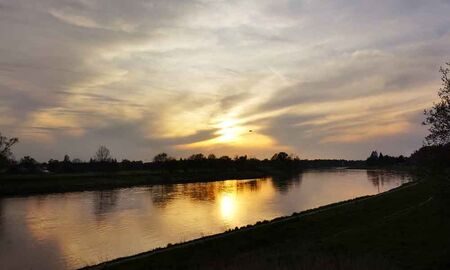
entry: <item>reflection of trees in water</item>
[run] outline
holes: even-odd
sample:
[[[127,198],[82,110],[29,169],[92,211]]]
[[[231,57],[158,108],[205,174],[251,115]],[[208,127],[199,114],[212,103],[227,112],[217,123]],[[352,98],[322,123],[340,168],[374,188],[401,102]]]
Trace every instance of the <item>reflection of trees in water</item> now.
[[[183,191],[183,195],[188,197],[193,200],[200,201],[215,201],[220,194],[225,193],[237,194],[249,191],[250,192],[254,192],[259,190],[262,184],[262,180],[258,180],[242,180],[222,181],[207,183],[201,183],[191,184],[184,186]]]
[[[158,185],[149,187],[149,192],[150,192],[153,204],[158,207],[165,207],[172,201],[177,198],[182,197],[187,197],[194,200],[203,201],[214,201],[216,197],[215,193],[217,188],[211,183],[190,183],[192,184]]]
[[[180,192],[183,197],[187,197],[195,201],[215,201],[217,195],[218,189],[218,187],[222,185],[218,182],[212,182],[210,183],[195,183],[184,185],[181,186],[181,188]]]
[[[273,176],[272,179],[272,184],[274,188],[278,191],[282,193],[286,193],[292,185],[293,186],[297,186],[301,185],[303,175],[300,173],[301,174],[287,175],[283,175]]]
[[[240,192],[249,191],[254,192],[258,191],[261,187],[263,181],[267,179],[261,180],[263,179],[258,180],[254,179],[256,180],[251,180],[243,182],[237,182],[237,191]]]
[[[212,182],[195,183],[171,185],[161,185],[148,187],[151,194],[153,203],[159,207],[164,207],[170,203],[170,202],[178,197],[188,198],[195,201],[204,201],[213,202],[223,193],[230,193],[255,192],[259,190],[265,179],[257,179],[253,180],[222,181]]]
[[[378,187],[379,192],[381,187],[385,186],[384,185],[393,181],[400,181],[401,184],[408,182],[410,180],[410,176],[406,173],[396,172],[395,173],[386,171],[376,170],[366,170],[368,179],[374,186]]]
[[[149,188],[149,192],[150,192],[153,204],[158,207],[164,207],[171,201],[176,198],[176,194],[177,194],[176,190],[177,185],[173,185],[169,184],[171,185],[158,185],[150,186]]]
[[[110,212],[114,209],[117,204],[118,198],[118,191],[116,190],[110,190],[106,191],[101,191],[95,192],[94,197],[94,202],[95,212],[96,216],[100,217],[104,215],[106,213]]]

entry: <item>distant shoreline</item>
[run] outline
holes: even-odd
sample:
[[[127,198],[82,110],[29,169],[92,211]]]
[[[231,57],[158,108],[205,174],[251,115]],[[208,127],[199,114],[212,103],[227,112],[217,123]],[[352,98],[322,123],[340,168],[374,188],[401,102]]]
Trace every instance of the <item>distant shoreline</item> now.
[[[235,180],[258,178],[268,177],[275,174],[279,174],[279,172],[249,171],[241,171],[217,172],[211,171],[205,172],[167,173],[163,173],[148,171],[127,171],[123,172],[95,173],[71,174],[44,174],[22,175],[4,175],[0,176],[0,197],[17,197],[43,194],[105,190],[149,185],[189,183],[218,181],[230,179],[237,179]]]
[[[304,168],[286,172],[278,170],[258,170],[236,171],[203,171],[181,172],[174,173],[139,170],[135,171],[83,173],[73,174],[18,174],[0,175],[0,197],[20,197],[44,194],[106,190],[151,185],[194,183],[220,181],[232,179],[238,180],[269,177],[288,177],[307,170],[336,169],[341,167],[321,167],[319,168]],[[399,171],[406,172],[411,172],[413,168],[397,167],[358,167],[343,167],[340,169],[373,170]]]

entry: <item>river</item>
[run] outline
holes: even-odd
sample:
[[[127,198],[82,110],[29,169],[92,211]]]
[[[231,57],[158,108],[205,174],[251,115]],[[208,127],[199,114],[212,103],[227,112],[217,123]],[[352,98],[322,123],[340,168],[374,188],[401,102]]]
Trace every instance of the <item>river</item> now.
[[[409,181],[410,177],[406,174],[381,171],[332,169],[328,170],[310,170],[290,178],[268,178],[241,180],[230,180],[200,183],[157,185],[100,191],[79,192],[22,197],[0,198],[0,269],[72,269],[142,252],[173,243],[189,240],[224,231],[228,229],[309,209],[324,205],[365,195],[375,194],[389,190]]]

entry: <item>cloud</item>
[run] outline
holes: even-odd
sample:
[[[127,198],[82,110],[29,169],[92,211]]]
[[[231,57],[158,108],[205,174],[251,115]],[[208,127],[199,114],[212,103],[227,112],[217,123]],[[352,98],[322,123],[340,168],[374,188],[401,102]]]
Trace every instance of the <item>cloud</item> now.
[[[364,157],[369,147],[388,148],[397,153],[407,153],[419,147],[424,131],[416,126],[420,111],[431,104],[439,84],[438,67],[448,60],[450,36],[448,28],[450,5],[448,1],[423,2],[418,0],[370,1],[299,1],[285,0],[211,1],[207,0],[127,1],[42,0],[38,2],[30,0],[0,1],[0,106],[2,132],[23,138],[17,149],[18,155],[29,154],[44,159],[61,156],[66,152],[87,159],[99,144],[108,144],[120,157],[145,158],[165,150],[175,155],[186,155],[193,151],[217,151],[217,153],[267,155],[270,151],[285,150],[316,157]],[[260,136],[257,143],[244,146],[231,143],[205,144],[221,135],[220,123],[233,120],[240,142],[246,141],[250,129]],[[180,148],[180,145],[196,145],[195,149]],[[402,135],[405,142],[398,143]]]

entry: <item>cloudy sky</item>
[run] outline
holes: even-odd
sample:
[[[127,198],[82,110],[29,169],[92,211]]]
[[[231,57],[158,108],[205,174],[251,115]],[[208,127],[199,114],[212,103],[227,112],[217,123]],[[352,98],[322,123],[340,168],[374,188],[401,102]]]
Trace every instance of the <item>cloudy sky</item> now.
[[[439,66],[450,60],[450,0],[362,0],[358,1],[336,0],[323,1],[317,0],[158,0],[0,0],[0,131],[3,135],[20,137],[21,142],[15,149],[16,158],[29,154],[42,161],[52,158],[61,159],[66,152],[73,158],[89,159],[101,143],[108,146],[115,157],[150,160],[157,152],[165,151],[175,156],[185,156],[198,152],[234,155],[240,153],[263,158],[281,150],[297,154],[304,158],[365,158],[373,148],[388,154],[409,154],[421,145],[427,128],[420,126],[423,108],[431,106],[440,85]]]

